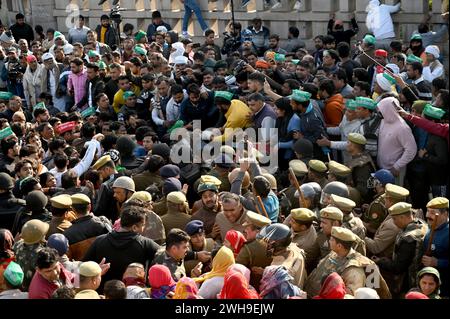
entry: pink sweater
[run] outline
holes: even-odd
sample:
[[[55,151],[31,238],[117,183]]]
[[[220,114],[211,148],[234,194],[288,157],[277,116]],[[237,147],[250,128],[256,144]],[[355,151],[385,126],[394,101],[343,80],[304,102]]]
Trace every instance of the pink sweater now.
[[[87,79],[87,74],[86,70],[84,70],[78,74],[76,74],[70,73],[68,79],[68,90],[73,90],[74,92],[74,96],[75,104],[79,103],[82,98],[84,97],[85,93],[85,87]]]
[[[378,108],[384,119],[381,121],[378,142],[378,153],[377,160],[378,164],[381,168],[388,169],[394,168],[396,170],[400,170],[413,160],[417,152],[417,146],[414,137],[410,128],[397,112],[396,108],[394,104],[395,98],[385,98],[378,104]]]

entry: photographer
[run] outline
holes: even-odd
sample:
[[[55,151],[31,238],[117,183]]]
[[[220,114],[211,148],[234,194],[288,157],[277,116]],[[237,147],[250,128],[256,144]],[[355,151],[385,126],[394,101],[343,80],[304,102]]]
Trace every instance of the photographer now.
[[[230,22],[228,26],[229,31],[222,34],[226,37],[224,37],[224,41],[223,46],[221,50],[221,53],[228,56],[229,55],[234,52],[239,50],[242,44],[242,39],[241,35],[242,27],[240,23],[238,22],[232,23],[234,22]]]
[[[6,50],[7,56],[7,60],[5,63],[4,67],[1,72],[1,76],[2,80],[7,82],[8,91],[15,95],[17,95],[24,98],[23,86],[22,82],[24,74],[26,69],[22,66],[17,56],[17,51],[15,47],[11,47]]]

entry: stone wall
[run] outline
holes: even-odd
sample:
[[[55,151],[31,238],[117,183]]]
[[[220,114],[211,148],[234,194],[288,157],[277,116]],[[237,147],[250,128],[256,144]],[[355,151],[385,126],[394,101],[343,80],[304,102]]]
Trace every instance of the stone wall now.
[[[252,0],[245,9],[241,9],[241,0],[234,0],[235,12],[235,19],[245,27],[248,25],[248,21],[255,17],[262,18],[264,25],[270,28],[271,33],[279,34],[283,41],[287,36],[288,28],[295,25],[299,28],[301,38],[306,39],[308,49],[313,47],[312,37],[319,34],[326,34],[326,28],[330,12],[336,12],[336,18],[344,20],[347,26],[351,14],[355,12],[360,28],[360,32],[358,36],[359,40],[367,30],[365,24],[365,8],[370,0],[302,0],[301,12],[291,11],[292,6],[295,0],[282,0],[282,8],[272,11],[263,11],[263,0]],[[68,31],[67,22],[71,20],[67,11],[68,5],[77,5],[80,9],[80,13],[87,17],[87,25],[92,28],[96,27],[102,14],[109,13],[110,7],[110,0],[100,7],[98,5],[99,0],[22,0],[28,19],[33,24],[41,24],[44,28],[53,27],[64,33]],[[160,10],[165,21],[172,25],[174,29],[180,31],[184,12],[184,8],[179,0],[121,0],[121,6],[128,10],[122,13],[124,23],[131,23],[139,29],[146,29],[151,20],[151,10]],[[402,11],[394,15],[396,32],[403,40],[408,41],[411,34],[429,11],[428,0],[402,0]],[[231,20],[230,0],[212,2],[207,0],[197,0],[203,12],[203,16],[211,28],[221,35],[225,30],[227,23]],[[439,23],[443,20],[440,15],[442,0],[433,0],[431,13],[434,13],[430,23]],[[194,14],[189,25],[189,33],[199,36],[202,32]],[[13,7],[9,13],[12,17],[18,7],[16,3],[20,1],[13,1]],[[447,40],[440,46],[448,55],[448,44]],[[383,0],[387,4],[393,4],[395,0]],[[202,41],[201,37],[195,37],[193,41]]]

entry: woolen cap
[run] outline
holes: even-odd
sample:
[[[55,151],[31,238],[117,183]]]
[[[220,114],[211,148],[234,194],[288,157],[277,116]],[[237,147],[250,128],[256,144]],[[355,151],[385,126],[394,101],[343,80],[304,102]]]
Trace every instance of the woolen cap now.
[[[180,169],[178,166],[171,164],[167,164],[160,168],[159,172],[161,177],[164,178],[175,177],[180,175]]]
[[[204,231],[204,224],[202,221],[198,220],[193,220],[186,224],[185,229],[186,233],[190,236],[192,236],[198,233],[203,233]]]
[[[13,261],[11,261],[6,268],[3,273],[3,277],[11,286],[16,287],[20,286],[22,283],[24,278],[24,274],[22,269],[20,265],[17,263]]]

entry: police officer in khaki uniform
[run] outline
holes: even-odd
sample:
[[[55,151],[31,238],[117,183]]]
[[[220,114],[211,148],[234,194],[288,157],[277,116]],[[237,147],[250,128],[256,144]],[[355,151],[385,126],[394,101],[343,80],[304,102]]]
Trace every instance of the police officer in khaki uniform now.
[[[79,292],[85,290],[96,290],[100,287],[101,283],[101,278],[102,270],[99,264],[93,261],[88,261],[80,264],[79,269],[79,287],[76,292]]]
[[[389,213],[394,223],[401,231],[396,235],[394,252],[391,259],[384,257],[383,258],[373,257],[373,259],[381,269],[394,275],[394,281],[390,283],[391,292],[396,296],[400,297],[401,294],[407,292],[412,288],[417,287],[417,273],[421,264],[421,254],[424,238],[428,229],[427,224],[422,220],[414,218],[411,208],[411,204],[403,202],[399,202],[389,208]]]
[[[49,230],[47,234],[47,239],[51,235],[55,233],[62,233],[73,224],[67,220],[68,214],[72,204],[72,200],[70,195],[64,194],[63,195],[59,195],[51,198],[50,200],[52,208],[52,220],[50,221],[50,225]]]
[[[390,216],[387,216],[376,232],[373,239],[366,237],[365,240],[368,256],[372,255],[376,255],[379,257],[384,257],[391,258],[394,247],[395,239],[400,230],[395,224]],[[408,190],[400,186],[388,183],[385,187],[385,194],[384,196],[385,206],[388,210],[393,205],[399,202],[405,201],[409,194]]]
[[[352,178],[354,187],[359,191],[362,198],[363,202],[369,202],[373,195],[370,189],[367,188],[367,181],[370,177],[372,173],[377,169],[370,155],[365,151],[365,147],[367,143],[366,138],[362,135],[358,133],[350,133],[348,137],[347,150],[352,157],[348,165],[352,172]]]
[[[309,209],[305,208],[299,208],[291,210],[290,226],[292,233],[292,242],[296,244],[305,251],[306,257],[310,251],[313,247],[315,243],[317,238],[317,234],[315,228],[312,226],[314,221],[316,220],[316,214]]]
[[[145,191],[136,191],[130,198],[126,204],[133,204],[132,200],[138,200],[147,203],[149,206],[149,210],[146,215],[146,220],[144,230],[141,235],[151,239],[160,245],[164,244],[166,238],[165,235],[165,229],[161,217],[152,211],[151,212],[152,207],[151,202],[152,204],[152,196],[149,192]]]
[[[267,256],[266,247],[261,241],[256,240],[256,237],[263,227],[271,224],[270,219],[251,211],[247,211],[246,219],[243,225],[244,227],[243,233],[247,241],[242,248],[236,258],[236,262],[243,265],[252,270],[250,283],[253,287],[258,288],[262,275],[262,271],[265,267],[270,265],[272,261],[271,257]]]
[[[342,227],[349,229],[361,239],[364,239],[366,235],[366,230],[363,223],[359,217],[354,216],[353,211],[356,205],[355,202],[350,199],[346,198],[333,194],[331,196],[331,205],[336,207],[340,209],[343,213],[343,220]]]
[[[391,297],[389,290],[375,263],[373,261],[357,252],[352,247],[357,237],[352,231],[342,227],[333,227],[331,231],[330,246],[332,251],[323,259],[320,262],[316,269],[311,273],[306,282],[305,289],[309,298],[316,296],[319,292],[321,287],[322,279],[333,272],[338,273],[342,278],[349,293],[353,295],[358,288],[367,287],[376,289],[381,299],[386,299]],[[376,283],[372,281],[378,280]],[[367,279],[373,278],[373,280]]]
[[[188,214],[186,214],[189,208],[185,194],[181,192],[172,192],[167,195],[167,214],[160,217],[164,225],[166,236],[171,229],[175,228],[184,229],[187,223],[191,220],[191,216]]]
[[[185,226],[185,231],[190,237],[189,247],[191,251],[196,252],[204,251],[208,252],[212,252],[216,245],[215,241],[211,238],[206,238],[205,234],[204,223],[199,220],[192,220]],[[191,275],[191,271],[195,268],[199,261],[195,259],[191,260],[185,260],[184,265],[185,266],[186,274]],[[210,269],[210,262],[208,263],[203,263],[203,266],[201,270],[202,273],[208,272]]]
[[[153,206],[153,210],[158,216],[162,216],[166,214],[167,214],[167,201],[166,196],[171,192],[176,191],[180,191],[182,190],[182,186],[180,181],[176,178],[172,177],[165,180],[164,179],[162,191],[163,197],[158,201],[154,202]]]
[[[352,173],[351,169],[344,165],[335,161],[330,161],[328,164],[329,171],[328,172],[328,179],[331,183],[333,181],[338,181],[343,183],[347,185],[349,193],[349,198],[356,203],[356,206],[361,206],[361,196],[359,191],[355,188],[350,185],[352,184],[351,177],[351,173]]]
[[[229,192],[231,188],[231,185],[228,178],[229,173],[235,168],[234,162],[232,158],[228,155],[223,153],[223,154],[214,160],[214,168],[207,174],[215,177],[221,181],[221,184],[219,190],[221,192],[225,192],[223,191]]]
[[[219,230],[214,228],[215,220],[218,213],[222,211],[222,206],[219,200],[219,196],[218,195],[221,182],[220,180],[213,176],[207,175],[203,175],[199,180],[200,183],[197,188],[197,192],[200,197],[199,204],[195,203],[193,206],[200,205],[196,212],[192,214],[191,220],[201,220],[204,225],[204,231],[207,237],[215,239],[219,237]]]
[[[320,210],[320,228],[321,228],[317,234],[316,240],[312,248],[308,252],[306,256],[306,263],[308,272],[312,271],[320,260],[329,254],[330,250],[329,243],[329,239],[331,232],[332,227],[341,225],[343,220],[343,214],[341,210],[336,207],[328,206]]]
[[[321,186],[322,190],[324,187],[328,182],[327,177],[326,179],[328,169],[325,163],[319,160],[310,160],[309,162],[308,179],[309,182],[316,182]]]
[[[289,208],[288,214],[291,209],[299,208],[299,198],[295,196],[297,190],[295,186],[295,181],[292,181],[293,178],[290,173],[288,176],[289,180],[290,186],[280,191],[280,193],[285,195],[289,202]],[[292,169],[299,184],[302,185],[305,181],[308,173],[308,169],[306,165],[303,161],[296,159],[298,160],[291,160],[289,163],[289,168],[293,168]]]
[[[274,223],[263,228],[257,236],[257,239],[264,241],[267,245],[267,253],[273,257],[271,265],[276,266],[280,265],[285,267],[290,275],[293,277],[292,283],[302,290],[306,277],[305,258],[303,250],[299,248],[296,244],[292,243],[292,235],[289,227],[280,223]]]

